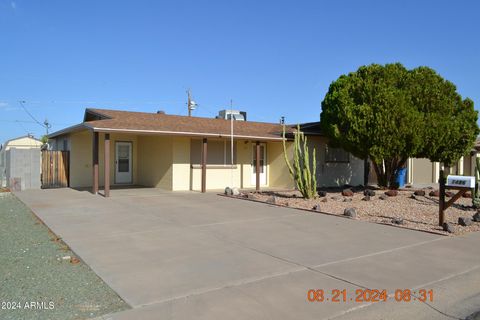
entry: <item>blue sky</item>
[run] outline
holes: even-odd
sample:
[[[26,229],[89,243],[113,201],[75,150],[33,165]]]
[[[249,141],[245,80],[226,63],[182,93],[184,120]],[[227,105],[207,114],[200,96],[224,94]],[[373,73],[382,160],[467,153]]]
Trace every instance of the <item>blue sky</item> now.
[[[26,108],[40,121],[48,118],[54,131],[81,121],[85,107],[110,108],[151,112],[162,110],[172,114],[187,114],[185,89],[190,88],[199,106],[194,115],[212,117],[233,99],[234,107],[247,111],[251,120],[276,122],[283,115],[289,123],[318,120],[322,101],[330,83],[342,74],[356,70],[359,66],[372,63],[400,62],[410,68],[422,65],[430,66],[457,85],[459,93],[474,100],[477,108],[480,104],[480,42],[480,1],[248,1],[103,1],[0,0],[0,141],[31,132],[39,137],[45,131],[23,111],[18,101],[24,100]]]

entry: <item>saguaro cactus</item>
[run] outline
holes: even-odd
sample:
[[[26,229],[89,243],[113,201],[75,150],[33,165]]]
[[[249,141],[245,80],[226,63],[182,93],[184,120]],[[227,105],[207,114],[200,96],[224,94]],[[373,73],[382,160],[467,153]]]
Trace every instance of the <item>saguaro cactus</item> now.
[[[285,126],[283,126],[283,146],[285,159],[290,175],[294,180],[299,190],[304,198],[309,199],[315,198],[317,194],[316,191],[317,184],[316,177],[316,151],[313,147],[313,156],[312,160],[313,162],[312,171],[310,165],[310,160],[309,149],[307,145],[307,137],[300,131],[300,127],[298,124],[297,130],[294,134],[294,150],[293,167],[290,161],[287,152],[285,136]]]
[[[480,182],[480,158],[478,157],[476,157],[475,176],[476,181],[475,186],[475,192],[473,196],[472,194],[472,203],[475,208],[480,208],[480,190],[479,186]]]

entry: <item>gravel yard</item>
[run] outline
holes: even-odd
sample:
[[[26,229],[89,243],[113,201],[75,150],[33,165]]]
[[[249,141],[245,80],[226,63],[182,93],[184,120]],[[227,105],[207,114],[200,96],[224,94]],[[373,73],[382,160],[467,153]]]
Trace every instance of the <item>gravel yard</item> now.
[[[355,208],[357,214],[356,219],[373,222],[394,225],[407,228],[445,234],[451,234],[442,230],[442,227],[438,226],[438,204],[439,198],[434,196],[428,196],[432,189],[424,189],[425,195],[412,197],[414,190],[405,190],[399,191],[397,196],[387,197],[384,190],[375,190],[375,196],[370,197],[369,201],[364,200],[363,189],[356,189],[352,188],[353,196],[342,196],[342,190],[336,189],[325,190],[328,195],[310,200],[302,199],[299,191],[277,192],[272,191],[259,193],[252,192],[243,193],[239,198],[272,203],[278,205],[304,209],[317,211],[337,215],[343,215],[346,208]],[[445,211],[446,220],[453,228],[453,235],[459,235],[469,232],[480,231],[480,222],[474,222],[469,226],[462,226],[458,224],[458,217],[472,217],[475,213],[475,209],[471,208],[472,202],[471,198],[461,198]]]
[[[6,192],[0,192],[0,319],[86,319],[130,308],[130,307],[86,265],[76,257],[74,253],[31,213],[29,209],[14,196]]]

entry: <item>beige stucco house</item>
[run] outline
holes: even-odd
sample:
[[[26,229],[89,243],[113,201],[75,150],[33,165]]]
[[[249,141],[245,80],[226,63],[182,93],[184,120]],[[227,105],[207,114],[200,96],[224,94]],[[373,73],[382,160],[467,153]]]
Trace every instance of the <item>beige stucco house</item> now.
[[[201,191],[222,189],[227,186],[248,189],[270,188],[275,189],[294,189],[294,184],[288,172],[283,155],[282,124],[245,121],[232,121],[221,119],[180,116],[161,113],[148,113],[98,109],[86,109],[82,123],[56,132],[49,135],[49,142],[54,150],[70,150],[70,188],[91,188],[95,194],[101,188],[107,186],[105,192],[108,196],[110,186],[138,185],[176,191]],[[363,183],[363,162],[340,150],[327,148],[326,139],[313,130],[307,132],[311,146],[317,148],[317,161],[319,186],[330,186]],[[287,140],[287,151],[292,155],[292,142]],[[287,133],[293,133],[295,129],[288,125]],[[319,123],[305,124],[305,129]]]

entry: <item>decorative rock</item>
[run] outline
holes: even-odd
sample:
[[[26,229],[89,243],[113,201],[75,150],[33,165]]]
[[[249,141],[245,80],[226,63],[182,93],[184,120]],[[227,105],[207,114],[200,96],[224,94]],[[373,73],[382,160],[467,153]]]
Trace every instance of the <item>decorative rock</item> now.
[[[398,190],[389,190],[385,192],[385,196],[386,195],[390,197],[394,197],[398,195]]]
[[[317,211],[322,211],[320,209],[320,205],[317,204],[313,206],[312,210]]]
[[[289,207],[289,202],[287,202],[286,201],[285,206]]]
[[[402,225],[404,224],[404,222],[403,218],[393,218],[392,221],[393,224]]]
[[[446,191],[445,194],[446,197],[450,197],[450,198],[454,196],[454,193],[449,191]]]
[[[439,190],[432,190],[429,194],[430,197],[439,197]]]
[[[256,196],[252,193],[248,193],[247,196],[248,199],[256,199]]]
[[[370,195],[365,195],[365,197],[361,199],[364,201],[370,201],[371,199]]]
[[[319,197],[326,197],[327,196],[327,192],[325,191],[319,191],[317,192]]]
[[[415,192],[414,190],[414,195],[417,196],[425,196],[426,193],[425,190],[416,190]]]
[[[266,201],[268,203],[272,204],[276,204],[277,202],[277,198],[274,196],[269,197]]]
[[[343,202],[352,202],[352,198],[345,198],[344,197]]]
[[[232,195],[232,189],[230,187],[226,187],[224,192],[226,196],[227,195]]]
[[[343,215],[353,219],[355,219],[357,215],[356,210],[353,208],[347,208],[346,210],[345,208]]]
[[[409,197],[412,199],[417,200],[417,196],[414,194],[413,194]]]
[[[363,196],[367,196],[371,197],[375,196],[375,191],[369,189],[365,189],[367,190],[364,190],[363,194],[365,195]]]
[[[463,197],[466,198],[472,198],[472,196],[471,192],[467,192],[463,194]]]
[[[444,232],[445,231],[449,233],[453,233],[454,232],[453,228],[449,223],[445,222],[444,222],[442,226]]]
[[[478,212],[474,214],[472,218],[473,221],[476,222],[480,222],[480,212]]]
[[[381,200],[386,200],[388,197],[385,195],[380,195],[379,198]]]
[[[331,199],[333,200],[337,200],[340,198],[337,196],[332,196]]]
[[[344,189],[342,192],[342,196],[347,197],[352,197],[354,194],[352,190],[350,189]]]
[[[236,196],[240,195],[240,192],[238,188],[236,187],[235,187],[231,189],[232,195]]]
[[[469,217],[459,217],[458,220],[458,224],[462,226],[470,226],[472,223],[472,219]]]
[[[321,202],[327,202],[328,200],[326,197],[322,199]]]

